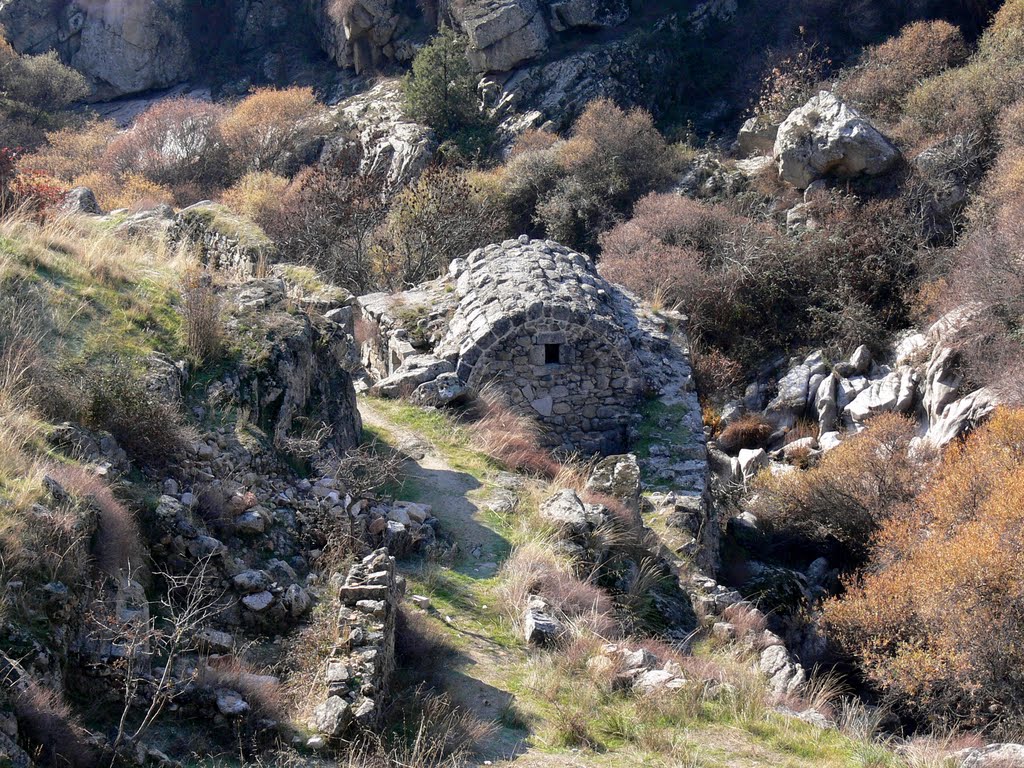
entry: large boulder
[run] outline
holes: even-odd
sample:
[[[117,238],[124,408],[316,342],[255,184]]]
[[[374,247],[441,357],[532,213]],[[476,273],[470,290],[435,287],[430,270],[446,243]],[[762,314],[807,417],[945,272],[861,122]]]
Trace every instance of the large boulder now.
[[[469,39],[470,47],[467,53],[473,68],[481,72],[507,72],[522,63],[537,58],[547,50],[549,33],[542,14],[535,0],[492,0],[485,2],[477,1],[451,8],[459,24]]]
[[[744,158],[758,155],[769,155],[773,153],[779,127],[777,123],[770,122],[761,117],[751,117],[742,124],[737,136],[737,146],[740,153]]]
[[[978,748],[970,748],[958,751],[952,755],[952,764],[962,768],[1011,768],[1024,766],[1024,745],[1015,743],[1001,743]]]
[[[878,175],[889,171],[899,159],[899,152],[893,144],[853,108],[840,101],[831,92],[821,91],[804,105],[794,110],[779,127],[774,147],[774,154],[779,163],[780,178],[800,189],[804,189],[816,180],[831,175],[850,177],[861,174]]]

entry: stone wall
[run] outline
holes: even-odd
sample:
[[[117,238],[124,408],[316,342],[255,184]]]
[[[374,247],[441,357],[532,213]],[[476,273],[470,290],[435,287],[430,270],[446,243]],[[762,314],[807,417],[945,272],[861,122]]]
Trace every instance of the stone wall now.
[[[167,232],[168,242],[174,247],[184,247],[194,249],[201,263],[211,269],[222,270],[243,279],[264,276],[273,253],[273,244],[257,225],[239,217],[220,205],[209,203],[198,203],[178,213]]]
[[[339,591],[338,642],[326,666],[325,677],[328,698],[315,710],[311,727],[327,738],[339,738],[354,727],[372,727],[378,723],[395,665],[394,647],[396,619],[399,603],[404,592],[404,579],[396,573],[395,561],[386,548],[381,548],[353,565]]]

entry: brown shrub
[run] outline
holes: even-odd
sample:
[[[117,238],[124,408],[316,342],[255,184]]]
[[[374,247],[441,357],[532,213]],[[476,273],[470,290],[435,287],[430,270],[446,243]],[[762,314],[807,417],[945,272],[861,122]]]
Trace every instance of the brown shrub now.
[[[282,208],[285,194],[289,184],[288,179],[270,172],[261,171],[247,173],[232,186],[221,195],[221,202],[235,212],[253,220],[265,230],[275,228],[283,214]]]
[[[760,93],[755,110],[756,114],[765,116],[771,120],[781,121],[796,107],[804,103],[817,89],[831,63],[823,49],[815,43],[802,39],[799,45],[790,53],[782,58],[778,56],[762,79]]]
[[[1019,257],[1024,238],[1024,204],[1019,197],[1006,193],[1007,202],[999,208],[991,225],[981,227],[965,240],[958,251],[939,305],[947,312],[969,304],[973,309],[957,335],[957,344],[966,370],[973,383],[991,387],[1009,404],[1024,403],[1024,388],[1019,373],[1024,357],[1024,346],[1018,333],[1018,320],[1024,312],[1024,266]],[[1016,179],[1024,169],[1024,161],[1013,170],[1013,180],[1004,177],[993,189],[1023,188]]]
[[[979,41],[978,51],[980,56],[996,59],[1005,62],[1024,60],[1024,3],[1019,0],[1007,0],[1001,7]]]
[[[87,368],[81,372],[77,384],[82,393],[86,408],[81,418],[89,425],[109,431],[134,461],[155,468],[167,467],[183,452],[186,444],[186,435],[180,411],[172,404],[162,401],[158,395],[148,390],[143,380],[127,361],[115,359],[108,362]]]
[[[325,110],[317,101],[311,88],[291,87],[286,89],[260,88],[255,90],[234,108],[223,120],[221,128],[235,174],[241,175],[251,171],[274,171],[289,155],[293,155],[323,130],[321,120]]]
[[[193,361],[199,365],[212,360],[220,353],[223,342],[223,332],[221,316],[222,302],[217,294],[212,275],[205,270],[193,268],[185,272],[181,279],[182,310],[186,346]]]
[[[103,159],[103,169],[120,179],[136,172],[152,183],[171,188],[181,185],[198,184],[210,189],[219,185],[226,179],[226,151],[221,134],[221,123],[225,113],[223,107],[194,99],[177,98],[158,102],[139,117],[131,128],[109,144]]]
[[[516,139],[508,155],[509,160],[520,155],[531,152],[548,149],[555,145],[559,140],[558,134],[547,131],[543,131],[535,129],[530,129],[520,134]]]
[[[775,430],[774,425],[759,414],[749,413],[738,418],[723,429],[717,440],[720,448],[727,453],[733,454],[742,449],[764,448],[769,438]]]
[[[387,208],[377,179],[360,174],[353,161],[347,158],[323,167],[305,169],[294,178],[282,202],[282,210],[277,222],[271,224],[267,232],[294,261],[314,268],[328,281],[358,294],[378,288],[377,268],[379,231],[387,216]]]
[[[771,532],[781,539],[810,543],[820,549],[831,544],[837,544],[843,555],[857,562],[866,556],[871,537],[888,517],[901,515],[919,487],[923,469],[908,457],[909,444],[914,432],[914,422],[897,415],[885,414],[873,418],[867,429],[824,455],[816,468],[779,476],[762,473],[757,496],[750,508]]]
[[[847,595],[826,604],[825,617],[835,640],[858,658],[871,682],[896,697],[914,713],[935,723],[976,726],[986,721],[1001,722],[1004,730],[1018,729],[1024,717],[1024,622],[1020,608],[1024,599],[1024,541],[1020,534],[1024,521],[1024,410],[1000,410],[964,443],[948,450],[934,481],[908,509],[885,520],[872,547],[869,570],[847,582]]]
[[[963,67],[951,69],[927,79],[913,90],[907,97],[905,113],[908,119],[919,126],[926,134],[942,136],[975,133],[986,136],[991,133],[999,113],[1004,107],[1018,100],[1022,94],[1022,75],[1024,64],[993,59],[975,58]]]
[[[94,172],[101,160],[108,146],[117,134],[117,127],[113,122],[105,121],[93,118],[84,125],[72,128],[66,128],[46,133],[46,144],[35,151],[22,157],[18,163],[22,169],[39,171],[65,182],[72,182],[78,177]]]
[[[380,278],[388,286],[399,290],[442,275],[453,259],[467,254],[475,248],[492,242],[494,229],[501,228],[498,211],[483,203],[460,171],[450,168],[440,168],[427,171],[413,184],[401,191],[392,202],[383,231],[382,255],[379,261]]]
[[[692,367],[696,386],[702,397],[712,402],[722,404],[731,397],[743,382],[743,368],[739,362],[728,357],[718,350],[713,348],[707,351],[693,352],[692,357]]]
[[[552,147],[563,175],[551,185],[550,191],[538,198],[537,218],[544,226],[549,236],[573,247],[589,250],[596,242],[597,235],[612,224],[640,196],[667,183],[672,177],[674,156],[663,136],[658,132],[649,113],[639,109],[626,112],[607,99],[597,99],[589,104],[573,126],[571,138]],[[526,153],[520,157],[543,155],[542,151]]]
[[[873,115],[890,118],[898,116],[902,111],[906,95],[921,81],[963,61],[967,55],[967,49],[959,29],[945,21],[916,22],[904,28],[899,35],[878,46],[869,48],[863,57],[861,64],[844,77],[839,86],[840,93]]]
[[[665,244],[644,230],[633,220],[619,225],[599,238],[601,252],[600,271],[605,278],[624,287],[653,303],[675,305],[685,310],[693,306],[693,297],[701,285],[703,276],[699,264],[699,255],[693,250]]]

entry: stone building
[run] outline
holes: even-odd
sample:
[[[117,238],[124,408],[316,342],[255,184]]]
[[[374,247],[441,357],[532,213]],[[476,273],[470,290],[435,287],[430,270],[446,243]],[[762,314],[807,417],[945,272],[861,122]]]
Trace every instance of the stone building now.
[[[363,345],[364,363],[378,381],[378,390],[389,396],[408,396],[420,403],[443,404],[457,396],[491,387],[499,389],[515,409],[537,418],[547,429],[547,442],[587,453],[614,453],[626,449],[644,392],[657,392],[666,377],[665,359],[671,356],[669,338],[663,331],[664,322],[641,309],[627,293],[603,280],[589,257],[550,241],[531,240],[526,236],[479,249],[453,262],[446,276],[399,295],[374,294],[358,299],[360,317],[357,323]],[[676,359],[689,373],[688,362]]]

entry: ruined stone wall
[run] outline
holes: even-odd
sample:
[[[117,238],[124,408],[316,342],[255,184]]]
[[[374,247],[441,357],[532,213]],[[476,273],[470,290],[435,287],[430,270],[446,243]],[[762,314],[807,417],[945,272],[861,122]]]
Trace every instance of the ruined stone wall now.
[[[325,670],[328,697],[315,711],[311,726],[324,737],[339,738],[354,727],[372,727],[378,723],[395,665],[394,645],[397,610],[404,591],[404,580],[396,572],[395,561],[386,548],[380,548],[352,566],[339,592],[338,642]]]
[[[221,206],[212,204],[197,204],[178,213],[167,232],[168,242],[174,247],[183,246],[194,249],[201,264],[211,269],[224,271],[242,279],[265,276],[274,247],[257,225],[240,219]]]

